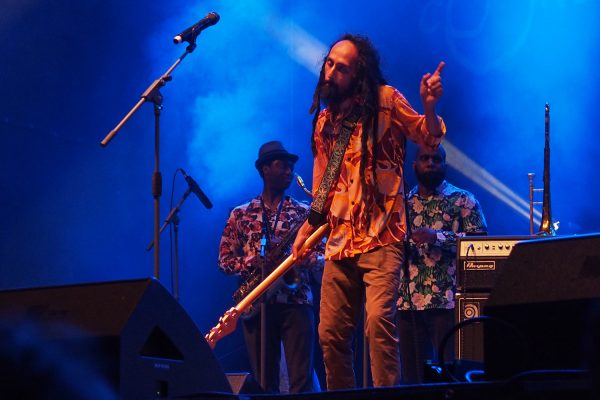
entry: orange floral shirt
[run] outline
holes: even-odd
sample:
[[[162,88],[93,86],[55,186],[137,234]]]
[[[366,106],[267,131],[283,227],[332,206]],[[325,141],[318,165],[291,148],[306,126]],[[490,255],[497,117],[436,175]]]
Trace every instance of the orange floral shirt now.
[[[329,194],[327,204],[331,205],[327,216],[330,229],[325,251],[325,259],[338,260],[367,252],[381,246],[402,241],[406,231],[406,225],[404,207],[403,168],[407,138],[416,143],[437,146],[443,137],[433,137],[427,130],[425,116],[417,113],[399,91],[392,87],[386,85],[380,87],[380,103],[376,149],[377,159],[377,185],[375,189],[372,170],[373,148],[372,138],[367,141],[368,157],[365,176],[369,191],[365,190],[360,174],[362,147],[361,139],[363,130],[361,121],[358,123],[351,137],[342,162],[338,181]],[[341,131],[341,120],[333,121],[331,112],[326,107],[320,114],[313,134],[316,148],[313,173],[313,194],[317,190],[325,171],[334,144]],[[440,118],[441,130],[445,134],[446,128]]]

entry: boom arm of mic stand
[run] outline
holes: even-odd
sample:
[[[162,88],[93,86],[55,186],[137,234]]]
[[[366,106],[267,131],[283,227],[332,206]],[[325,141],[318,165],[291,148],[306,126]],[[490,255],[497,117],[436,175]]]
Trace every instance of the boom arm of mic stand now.
[[[159,233],[162,233],[166,227],[170,224],[179,211],[182,205],[190,194],[192,190],[188,188],[179,201],[176,206],[172,208],[172,209],[160,228]],[[154,239],[146,246],[146,251],[150,251],[154,245]]]
[[[100,143],[102,147],[106,147],[122,127],[141,106],[146,101],[152,102],[159,107],[162,103],[162,97],[159,92],[159,88],[163,86],[173,78],[170,75],[171,73],[187,55],[193,51],[195,47],[195,43],[189,45],[186,49],[183,55],[178,58],[175,62],[161,77],[157,79],[145,90],[140,99],[118,124],[112,129]]]

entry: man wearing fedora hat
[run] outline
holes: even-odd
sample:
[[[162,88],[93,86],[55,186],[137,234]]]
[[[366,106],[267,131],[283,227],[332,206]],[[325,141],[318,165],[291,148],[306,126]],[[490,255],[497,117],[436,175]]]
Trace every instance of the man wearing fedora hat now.
[[[279,141],[270,141],[260,147],[255,166],[263,181],[263,190],[261,194],[232,210],[222,235],[219,251],[219,267],[224,273],[239,275],[243,282],[248,282],[254,277],[259,276],[264,261],[268,271],[273,269],[289,253],[298,228],[308,216],[309,206],[284,194],[293,180],[293,169],[298,156],[287,151]],[[266,296],[266,313],[267,319],[266,342],[265,392],[279,393],[279,362],[281,355],[281,342],[284,349],[289,379],[289,389],[291,393],[313,391],[313,350],[315,338],[314,317],[312,306],[313,296],[309,285],[310,269],[323,269],[323,246],[317,246],[302,263],[294,268],[294,278],[269,290]],[[242,319],[243,330],[253,375],[261,382],[260,359],[260,312]],[[261,257],[261,240],[265,247],[265,255]]]

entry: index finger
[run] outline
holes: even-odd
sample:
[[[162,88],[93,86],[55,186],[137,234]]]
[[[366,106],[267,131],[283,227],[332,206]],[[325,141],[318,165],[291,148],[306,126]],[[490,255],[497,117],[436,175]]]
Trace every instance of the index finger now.
[[[439,75],[443,69],[445,65],[445,62],[443,61],[441,61],[438,66],[434,72],[434,74],[438,74]]]

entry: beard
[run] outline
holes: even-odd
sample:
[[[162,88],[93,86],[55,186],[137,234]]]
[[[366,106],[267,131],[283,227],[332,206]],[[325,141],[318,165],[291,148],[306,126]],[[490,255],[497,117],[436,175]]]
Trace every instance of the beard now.
[[[323,81],[319,83],[319,97],[325,105],[333,105],[341,103],[345,99],[350,96],[354,89],[355,84],[343,91],[338,85],[333,82],[329,81]]]
[[[415,174],[419,183],[425,187],[432,190],[436,188],[444,181],[446,176],[444,170],[433,171],[425,172],[420,172],[415,169]]]

